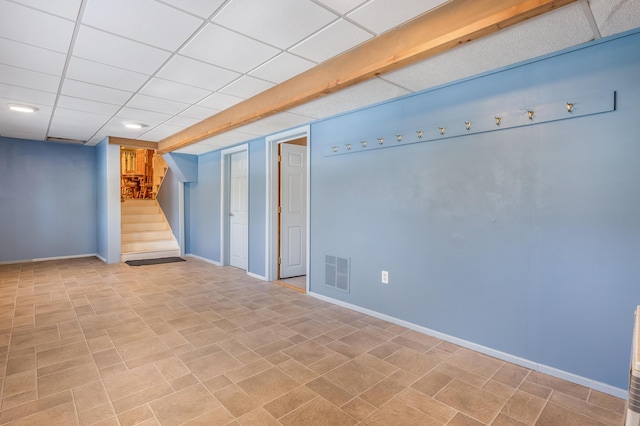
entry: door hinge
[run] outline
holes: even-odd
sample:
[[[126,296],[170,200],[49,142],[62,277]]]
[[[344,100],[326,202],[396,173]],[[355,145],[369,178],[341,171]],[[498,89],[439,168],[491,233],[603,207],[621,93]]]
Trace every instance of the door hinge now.
[[[281,214],[282,211],[281,206],[278,206],[278,214]]]
[[[278,259],[278,264],[280,265],[282,261],[282,259],[280,256]]]
[[[280,163],[282,159],[281,155],[278,155],[278,162]]]

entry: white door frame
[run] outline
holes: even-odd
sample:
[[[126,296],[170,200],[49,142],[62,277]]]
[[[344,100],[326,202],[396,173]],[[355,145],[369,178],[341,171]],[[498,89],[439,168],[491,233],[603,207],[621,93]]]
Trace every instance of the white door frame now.
[[[306,184],[307,194],[306,204],[307,208],[306,215],[307,226],[306,237],[306,261],[307,265],[306,278],[306,291],[309,292],[309,266],[310,244],[310,160],[310,126],[307,125],[266,137],[266,192],[267,196],[265,217],[266,221],[265,274],[267,281],[272,281],[277,279],[277,257],[278,250],[277,246],[278,232],[278,216],[275,212],[277,211],[278,203],[277,199],[278,193],[278,166],[277,162],[278,152],[278,144],[305,137],[307,141],[307,169]]]
[[[247,143],[225,149],[221,151],[221,177],[220,224],[220,265],[225,266],[229,266],[229,212],[230,208],[229,203],[229,195],[230,183],[229,176],[231,155],[238,152],[247,151],[247,162],[249,162],[248,153],[248,145]]]

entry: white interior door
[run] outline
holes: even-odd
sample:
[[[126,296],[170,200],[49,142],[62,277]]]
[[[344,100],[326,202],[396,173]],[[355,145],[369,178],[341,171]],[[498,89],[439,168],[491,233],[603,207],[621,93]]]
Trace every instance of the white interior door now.
[[[281,145],[280,192],[281,210],[280,219],[280,257],[281,257],[279,278],[285,278],[306,275],[306,216],[306,183],[307,147],[284,143]]]
[[[236,152],[230,155],[230,180],[229,203],[229,265],[246,270],[248,267],[248,176],[247,151]]]

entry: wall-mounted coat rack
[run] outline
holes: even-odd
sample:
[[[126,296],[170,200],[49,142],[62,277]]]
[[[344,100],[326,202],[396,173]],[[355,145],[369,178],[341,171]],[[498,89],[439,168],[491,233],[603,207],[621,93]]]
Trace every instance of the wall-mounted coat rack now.
[[[615,92],[603,91],[587,96],[571,98],[565,101],[556,101],[538,104],[491,114],[470,113],[469,115],[442,120],[437,123],[417,123],[414,128],[397,131],[390,129],[373,133],[366,132],[358,139],[333,144],[325,148],[324,156],[330,156],[355,153],[416,143],[429,142],[455,137],[525,126],[607,112],[615,110]]]

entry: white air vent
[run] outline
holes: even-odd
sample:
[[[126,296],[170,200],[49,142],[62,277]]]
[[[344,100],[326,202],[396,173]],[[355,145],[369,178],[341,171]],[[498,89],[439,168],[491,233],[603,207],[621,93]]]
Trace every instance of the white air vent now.
[[[640,342],[640,306],[638,306],[635,312],[634,328],[633,333],[631,356],[630,369],[629,392],[625,423],[625,426],[640,426],[640,351],[638,346]]]
[[[349,292],[350,261],[350,259],[338,257],[337,256],[325,255],[325,285],[336,288],[344,291]]]

